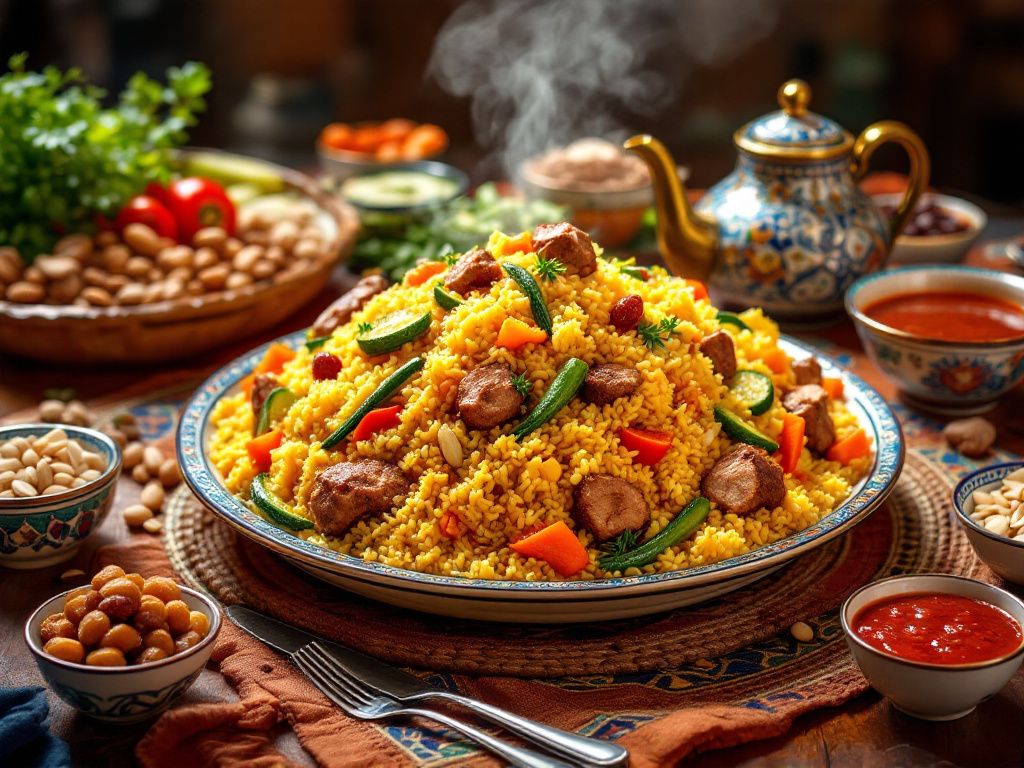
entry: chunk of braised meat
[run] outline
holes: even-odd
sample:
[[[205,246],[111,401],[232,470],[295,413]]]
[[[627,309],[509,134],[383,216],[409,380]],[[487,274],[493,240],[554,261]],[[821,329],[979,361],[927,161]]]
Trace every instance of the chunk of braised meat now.
[[[787,411],[804,419],[808,449],[821,454],[825,453],[835,440],[835,433],[833,421],[828,411],[828,396],[826,391],[818,385],[810,384],[800,386],[786,392],[782,399],[782,404]]]
[[[594,273],[597,269],[597,257],[590,237],[586,232],[566,222],[555,224],[541,224],[535,228],[532,238],[536,253],[548,259],[555,259],[566,265],[566,274],[576,274],[582,277]]]
[[[796,384],[801,385],[814,384],[821,385],[822,381],[822,369],[816,358],[812,357],[808,357],[791,363],[796,379]]]
[[[250,393],[250,401],[254,415],[257,421],[267,399],[271,393],[280,386],[276,378],[269,374],[261,374],[254,376],[252,387]]]
[[[382,275],[370,275],[363,278],[350,290],[336,300],[321,313],[311,328],[313,337],[321,337],[330,335],[335,329],[349,322],[353,314],[361,308],[369,299],[385,290],[388,286],[388,281]]]
[[[505,423],[517,417],[525,398],[514,385],[511,370],[507,364],[498,362],[478,368],[466,375],[459,384],[456,398],[458,410],[464,423],[471,428],[485,430]]]
[[[720,458],[704,477],[702,483],[702,494],[724,512],[744,516],[763,508],[771,510],[781,505],[785,497],[784,470],[763,449],[748,445],[744,445]]]
[[[582,392],[583,400],[600,405],[609,404],[621,397],[626,397],[632,395],[642,383],[642,376],[640,372],[633,368],[616,364],[598,364],[590,368],[586,376]]]
[[[577,522],[592,533],[598,542],[614,539],[626,530],[639,531],[650,522],[650,510],[640,490],[626,480],[605,474],[586,476],[574,490],[574,503],[572,515]]]
[[[343,535],[357,520],[367,515],[384,514],[392,510],[396,503],[396,498],[407,493],[409,486],[408,478],[398,467],[390,463],[374,459],[367,459],[354,462],[344,462],[326,468],[317,475],[309,502],[309,508],[317,531],[326,535],[337,536]]]
[[[725,331],[719,330],[704,338],[699,345],[700,352],[711,360],[715,372],[719,374],[727,381],[735,375],[737,368],[734,343],[729,333]]]
[[[485,288],[502,278],[502,271],[500,266],[490,253],[481,249],[476,249],[463,255],[450,267],[444,282],[445,288],[460,294],[465,294],[476,288]]]

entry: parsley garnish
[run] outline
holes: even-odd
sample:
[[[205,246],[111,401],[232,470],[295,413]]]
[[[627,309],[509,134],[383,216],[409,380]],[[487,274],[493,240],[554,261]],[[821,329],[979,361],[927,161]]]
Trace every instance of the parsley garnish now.
[[[630,551],[635,547],[638,536],[637,532],[630,530],[625,530],[615,539],[604,543],[601,547],[602,551],[606,552],[612,557],[618,557],[625,554]]]
[[[373,327],[371,323],[367,323],[359,323],[357,327],[357,335],[362,336],[371,331]]]
[[[563,274],[566,270],[566,265],[557,259],[550,259],[538,254],[535,269],[536,273],[540,278],[549,282],[555,282],[559,275]]]
[[[448,267],[454,266],[461,256],[461,254],[453,253],[449,253],[444,256],[443,259],[445,263]]]
[[[525,373],[521,374],[517,374],[512,376],[512,384],[524,398],[528,397],[528,393],[532,387],[532,383],[526,380]]]
[[[658,348],[665,348],[665,342],[671,334],[675,332],[681,322],[678,318],[667,316],[657,324],[642,322],[637,326],[637,331],[644,344],[653,351]]]

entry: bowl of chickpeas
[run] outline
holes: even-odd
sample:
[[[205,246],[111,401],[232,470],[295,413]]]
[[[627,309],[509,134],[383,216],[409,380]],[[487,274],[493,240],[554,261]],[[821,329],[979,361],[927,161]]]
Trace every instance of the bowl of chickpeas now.
[[[95,574],[90,584],[55,596],[37,609],[25,626],[25,638],[48,685],[60,698],[92,718],[113,723],[134,723],[158,714],[197,679],[211,654],[221,621],[219,609],[211,599],[164,576],[145,577],[110,564]]]
[[[48,567],[73,557],[84,539],[99,527],[111,507],[122,463],[121,449],[112,438],[96,430],[78,426],[32,423],[0,427],[0,566],[21,569]]]

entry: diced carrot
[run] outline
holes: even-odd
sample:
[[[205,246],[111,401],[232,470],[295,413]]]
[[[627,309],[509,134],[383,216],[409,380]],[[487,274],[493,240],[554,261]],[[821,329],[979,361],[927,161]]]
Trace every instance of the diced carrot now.
[[[251,393],[255,379],[255,373],[251,373],[240,380],[240,388],[247,398],[251,397]]]
[[[692,288],[694,292],[694,300],[697,301],[707,299],[709,295],[704,283],[698,280],[692,279],[684,279],[683,281],[685,286]]]
[[[779,349],[773,349],[766,353],[762,359],[765,365],[774,373],[780,375],[784,373],[789,366],[790,360],[787,354],[783,351]]]
[[[528,231],[523,231],[520,235],[503,241],[493,254],[495,258],[499,258],[520,252],[527,253],[532,253],[534,248],[531,233]]]
[[[562,469],[557,459],[550,457],[542,462],[540,466],[540,474],[542,478],[550,482],[557,482],[562,474]]]
[[[668,433],[630,428],[621,428],[618,433],[621,443],[630,451],[637,451],[637,455],[632,462],[646,465],[653,465],[662,459],[668,451],[672,443],[672,435]]]
[[[798,464],[804,442],[806,422],[802,417],[788,413],[782,415],[783,423],[783,429],[779,439],[780,447],[779,451],[780,463],[784,471],[791,474],[795,472]]]
[[[275,343],[268,348],[262,361],[253,369],[253,374],[280,374],[286,363],[295,358],[297,353],[285,344]]]
[[[279,429],[275,429],[258,436],[249,441],[246,445],[247,451],[254,467],[259,472],[264,472],[269,470],[271,466],[271,452],[280,446],[283,440],[283,432]]]
[[[451,511],[444,512],[439,520],[439,526],[443,536],[454,539],[461,535],[461,522],[457,515]]]
[[[367,413],[352,432],[351,439],[356,442],[369,439],[377,433],[398,426],[401,421],[400,415],[404,406],[400,404],[392,406],[374,409]]]
[[[842,379],[838,378],[822,377],[822,385],[831,400],[836,401],[843,398],[844,391],[844,387]]]
[[[510,544],[511,548],[520,554],[546,561],[558,573],[564,577],[572,576],[587,566],[590,561],[588,552],[564,521],[560,520],[517,542]]]
[[[407,272],[404,278],[404,284],[411,287],[419,286],[426,282],[432,277],[447,270],[447,265],[442,261],[425,261]]]
[[[524,322],[515,318],[507,317],[501,325],[495,345],[512,350],[517,349],[529,343],[541,344],[548,339],[547,333],[541,329],[531,327]]]
[[[864,429],[860,428],[847,437],[834,443],[827,452],[827,458],[832,461],[836,461],[845,466],[857,459],[868,455],[870,448],[870,442]]]

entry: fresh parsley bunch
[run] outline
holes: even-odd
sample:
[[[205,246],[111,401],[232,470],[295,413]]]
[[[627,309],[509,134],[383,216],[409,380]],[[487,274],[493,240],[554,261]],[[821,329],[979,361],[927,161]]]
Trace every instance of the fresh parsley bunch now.
[[[202,64],[193,62],[168,70],[166,86],[139,73],[132,77],[115,107],[107,109],[100,103],[106,92],[85,82],[77,68],[64,72],[50,65],[41,72],[25,72],[25,53],[10,58],[8,72],[0,77],[0,245],[14,245],[27,260],[50,250],[62,231],[68,233],[92,229],[95,214],[111,216],[151,181],[168,182],[171,174],[171,150],[187,141],[187,128],[197,123],[197,114],[205,109],[204,96],[211,86],[210,71]]]

